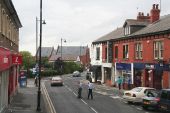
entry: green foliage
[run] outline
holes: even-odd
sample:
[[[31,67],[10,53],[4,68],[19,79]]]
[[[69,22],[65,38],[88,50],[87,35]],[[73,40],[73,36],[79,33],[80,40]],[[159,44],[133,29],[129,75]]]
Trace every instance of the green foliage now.
[[[63,71],[65,74],[72,73],[77,70],[80,71],[82,71],[82,69],[81,65],[78,64],[74,62],[64,62],[64,67],[63,65],[64,69]]]
[[[21,51],[20,53],[22,56],[23,63],[22,66],[23,69],[28,69],[34,66],[36,62],[35,63],[35,58],[33,57],[29,51]]]

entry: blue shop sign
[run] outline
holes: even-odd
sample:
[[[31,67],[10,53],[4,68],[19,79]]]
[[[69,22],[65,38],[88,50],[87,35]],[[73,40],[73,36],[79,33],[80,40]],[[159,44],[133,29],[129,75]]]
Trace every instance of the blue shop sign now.
[[[145,63],[134,63],[134,68],[140,70],[144,69],[145,67]]]
[[[125,63],[116,63],[116,69],[119,70],[131,70],[131,64]]]

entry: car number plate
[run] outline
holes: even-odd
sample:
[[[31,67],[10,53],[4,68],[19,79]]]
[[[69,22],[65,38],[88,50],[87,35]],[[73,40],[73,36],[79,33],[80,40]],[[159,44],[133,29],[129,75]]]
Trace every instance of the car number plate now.
[[[149,104],[149,102],[144,102],[144,104]]]
[[[161,105],[161,109],[166,110],[167,108],[167,106],[165,106]]]

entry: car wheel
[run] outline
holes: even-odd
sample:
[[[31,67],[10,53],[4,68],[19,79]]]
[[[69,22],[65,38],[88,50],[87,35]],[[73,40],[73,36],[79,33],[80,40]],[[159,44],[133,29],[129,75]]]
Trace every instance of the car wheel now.
[[[142,105],[143,109],[147,110],[147,106],[143,106]]]
[[[132,102],[130,101],[128,101],[128,104],[132,104]]]

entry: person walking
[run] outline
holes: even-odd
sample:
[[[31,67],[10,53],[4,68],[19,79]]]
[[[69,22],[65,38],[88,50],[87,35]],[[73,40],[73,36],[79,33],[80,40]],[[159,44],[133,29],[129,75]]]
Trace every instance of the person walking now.
[[[78,98],[82,98],[81,94],[82,92],[82,84],[83,86],[82,82],[79,83],[78,94]]]
[[[119,75],[117,82],[119,90],[121,90],[121,88],[122,80],[120,76]]]
[[[88,100],[91,95],[91,99],[93,99],[93,91],[92,91],[94,87],[93,83],[92,82],[91,80],[88,84]]]

